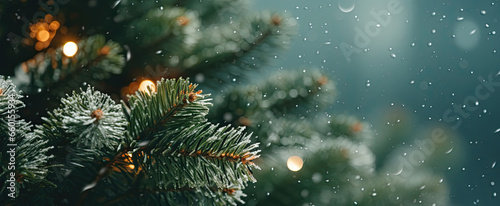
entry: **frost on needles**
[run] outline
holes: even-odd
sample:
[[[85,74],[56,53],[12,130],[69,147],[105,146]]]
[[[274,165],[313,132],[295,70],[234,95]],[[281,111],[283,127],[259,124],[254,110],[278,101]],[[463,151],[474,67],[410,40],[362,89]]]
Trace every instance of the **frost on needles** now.
[[[245,194],[241,190],[246,186],[248,181],[256,182],[251,171],[259,167],[251,161],[259,157],[258,143],[250,143],[250,134],[246,134],[243,127],[220,126],[208,122],[206,118],[211,99],[187,79],[158,80],[155,90],[138,91],[120,104],[115,103],[109,96],[96,90],[90,86],[61,99],[61,105],[49,113],[42,125],[37,125],[33,132],[27,125],[25,130],[19,130],[25,137],[20,143],[18,154],[26,156],[43,155],[45,161],[24,161],[24,166],[41,168],[41,175],[32,175],[30,179],[22,177],[22,167],[18,170],[19,186],[15,203],[32,204],[108,205],[141,205],[153,203],[160,205],[175,205],[179,204],[200,205],[236,205]],[[2,91],[14,91],[11,84],[2,84]],[[0,104],[0,111],[4,111],[6,104]],[[2,175],[8,168],[2,167]],[[19,107],[25,106],[18,100]],[[1,127],[6,125],[2,118]],[[0,103],[4,102],[0,95]],[[2,156],[2,161],[8,157]]]

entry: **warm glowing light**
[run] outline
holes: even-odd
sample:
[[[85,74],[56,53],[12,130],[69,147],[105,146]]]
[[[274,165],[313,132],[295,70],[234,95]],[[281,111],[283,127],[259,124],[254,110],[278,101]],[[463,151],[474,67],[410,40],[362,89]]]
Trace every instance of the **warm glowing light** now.
[[[177,19],[177,21],[180,26],[184,26],[188,24],[190,20],[188,17],[184,16],[179,16]]]
[[[58,29],[60,27],[60,23],[58,21],[54,21],[50,23],[49,28],[49,29],[54,31]]]
[[[127,166],[131,169],[134,169],[135,167],[135,165],[131,164],[130,164]]]
[[[67,42],[63,47],[63,51],[64,55],[69,56],[67,57],[71,57],[73,56],[77,53],[78,49],[78,48],[77,44],[71,41]]]
[[[303,164],[303,160],[298,156],[292,156],[288,158],[287,162],[287,166],[289,169],[290,170],[295,172],[300,170],[302,168]]]
[[[50,36],[48,31],[46,30],[42,30],[38,32],[37,35],[37,40],[43,42],[47,41],[48,40]]]
[[[155,84],[150,80],[145,80],[141,82],[139,86],[139,90],[140,90],[146,93],[149,93],[148,86],[152,92],[155,92]]]

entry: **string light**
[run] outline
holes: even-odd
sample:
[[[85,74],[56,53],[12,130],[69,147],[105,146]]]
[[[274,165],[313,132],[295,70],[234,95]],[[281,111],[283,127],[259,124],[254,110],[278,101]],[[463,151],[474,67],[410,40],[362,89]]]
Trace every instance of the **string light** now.
[[[288,169],[295,172],[300,170],[302,168],[303,164],[303,159],[298,156],[290,156],[287,161],[287,165]]]
[[[132,163],[131,158],[132,160],[133,154],[131,153],[125,153],[127,157],[126,162]],[[133,164],[129,164],[128,167],[133,170],[135,167],[135,165]]]
[[[30,37],[36,40],[35,44],[35,48],[37,51],[41,51],[49,46],[53,38],[55,37],[56,33],[60,26],[60,24],[58,21],[54,20],[53,16],[49,14],[48,14],[43,18],[39,18],[37,23],[30,24]],[[24,42],[29,45],[33,43],[30,39],[25,39]]]
[[[41,42],[45,42],[49,39],[50,35],[48,31],[46,30],[42,30],[38,32],[37,35],[37,40]]]
[[[139,86],[139,90],[143,91],[144,92],[149,94],[148,86],[152,92],[155,92],[155,84],[150,80],[145,80],[141,82]]]
[[[64,55],[69,56],[67,57],[71,57],[73,56],[77,53],[78,49],[78,48],[77,44],[71,41],[67,42],[63,47],[63,51]]]

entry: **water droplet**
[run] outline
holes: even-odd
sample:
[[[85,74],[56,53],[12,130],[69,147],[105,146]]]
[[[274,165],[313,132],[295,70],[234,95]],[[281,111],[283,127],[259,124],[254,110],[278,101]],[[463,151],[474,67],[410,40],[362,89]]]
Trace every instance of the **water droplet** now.
[[[474,29],[470,31],[469,34],[470,35],[471,35],[475,34],[477,30],[475,29]]]
[[[377,192],[376,194],[375,192],[371,194],[373,197],[377,196]]]
[[[492,186],[496,185],[494,184],[496,183],[492,181],[490,184]]]
[[[463,17],[459,17],[458,16],[457,21],[461,21],[465,18]]]
[[[489,24],[485,24],[485,27],[488,28],[490,27]]]
[[[496,133],[500,132],[500,128],[496,129],[494,133]]]
[[[433,34],[437,33],[436,32],[436,29],[432,29],[431,32]]]
[[[112,6],[112,8],[114,8],[122,1],[120,0],[116,0]]]
[[[483,9],[480,13],[483,15],[487,14],[486,13],[485,9],[484,11]]]
[[[162,6],[160,6],[160,10],[162,10],[163,12],[164,7]]]
[[[415,43],[411,43],[411,47],[414,47],[415,45]]]
[[[341,11],[345,13],[349,13],[349,12],[353,11],[353,10],[355,6],[355,1],[353,0],[339,0],[338,3],[338,7]]]
[[[432,46],[432,42],[430,42],[427,44],[429,48],[430,47]]]
[[[396,54],[392,53],[389,55],[393,58],[396,58]]]

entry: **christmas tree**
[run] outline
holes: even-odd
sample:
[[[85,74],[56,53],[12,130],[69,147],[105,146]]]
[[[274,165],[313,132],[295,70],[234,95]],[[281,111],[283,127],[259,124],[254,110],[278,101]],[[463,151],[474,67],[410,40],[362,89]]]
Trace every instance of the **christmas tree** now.
[[[0,34],[2,38],[0,56],[10,59],[4,63],[8,69],[0,80],[1,174],[1,203],[9,205],[233,205],[245,203],[249,205],[446,205],[448,194],[437,160],[449,161],[453,157],[444,156],[450,138],[442,137],[451,133],[434,129],[415,147],[400,148],[409,153],[409,158],[391,154],[400,139],[398,129],[380,134],[371,131],[369,124],[349,115],[331,114],[325,110],[334,103],[337,91],[331,77],[317,69],[311,68],[279,72],[264,78],[255,74],[275,56],[276,48],[285,48],[293,35],[294,19],[278,13],[250,11],[247,1],[214,0],[210,1],[147,1],[125,0],[111,2],[54,0],[37,4],[14,0],[0,2],[1,19]],[[425,151],[432,142],[433,155],[411,156],[412,151]]]

